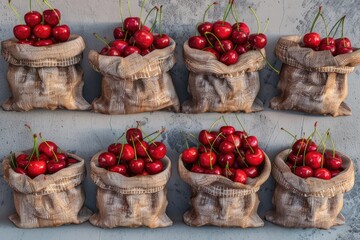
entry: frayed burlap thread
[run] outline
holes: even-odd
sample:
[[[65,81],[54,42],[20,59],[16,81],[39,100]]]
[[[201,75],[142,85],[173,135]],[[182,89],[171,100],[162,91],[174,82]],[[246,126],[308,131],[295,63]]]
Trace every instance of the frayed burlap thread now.
[[[170,159],[166,157],[162,159],[165,168],[162,172],[155,175],[127,177],[115,172],[111,172],[103,168],[98,167],[97,162],[98,157],[102,152],[95,154],[90,163],[91,177],[97,187],[96,205],[99,211],[90,218],[90,223],[96,226],[104,228],[127,227],[136,227],[145,226],[151,228],[167,227],[172,225],[172,222],[165,212],[167,206],[166,185],[171,175],[171,163]]]
[[[2,106],[4,110],[11,111],[27,111],[39,108],[53,110],[59,108],[64,108],[70,110],[88,110],[92,107],[86,102],[82,95],[83,83],[83,71],[80,62],[82,58],[82,53],[85,48],[85,43],[82,37],[73,34],[67,42],[55,44],[50,46],[40,47],[36,47],[25,44],[18,44],[16,39],[7,40],[2,42],[2,55],[9,64],[7,74],[7,79],[12,95],[9,99],[4,102]]]
[[[145,56],[137,54],[133,54],[125,58],[100,55],[100,54],[94,51],[90,51],[89,56],[89,61],[94,70],[102,74],[102,92],[101,96],[93,101],[92,105],[94,111],[106,114],[126,114],[155,111],[166,109],[178,112],[180,108],[179,100],[172,82],[171,76],[169,73],[170,69],[175,65],[176,61],[174,53],[176,44],[172,39],[170,46],[163,49],[158,49],[153,51]]]
[[[79,162],[50,175],[40,175],[33,179],[25,175],[16,173],[11,166],[11,161],[9,157],[3,159],[2,168],[5,180],[13,190],[14,196],[14,205],[17,213],[8,217],[18,228],[29,228],[52,227],[68,224],[79,224],[88,220],[92,213],[90,210],[83,206],[85,199],[85,193],[81,184],[85,178],[86,172],[85,163],[83,159],[73,154],[65,153],[68,155],[79,161]],[[16,156],[22,154],[17,152]]]
[[[345,223],[345,219],[341,212],[343,205],[343,197],[344,193],[350,191],[354,184],[354,169],[353,162],[346,156],[338,152],[336,153],[342,157],[344,170],[337,176],[329,180],[325,180],[311,177],[306,179],[301,178],[292,173],[285,162],[288,154],[290,150],[284,150],[275,157],[272,168],[272,174],[276,181],[276,186],[272,200],[274,209],[266,214],[266,220],[278,225],[295,228],[313,228],[328,229],[337,225],[341,225]]]
[[[188,91],[191,99],[183,103],[182,107],[182,111],[186,113],[219,112],[237,112],[242,111],[248,113],[263,110],[262,103],[256,98],[260,88],[259,71],[265,66],[265,62],[264,58],[258,50],[254,51],[250,51],[244,54],[240,55],[237,63],[233,65],[227,66],[216,59],[214,55],[208,52],[191,48],[189,47],[188,42],[185,42],[183,52],[185,64],[189,71],[188,86]],[[262,48],[261,52],[265,57],[265,50]]]
[[[225,177],[215,175],[194,173],[186,169],[180,155],[178,166],[180,178],[190,185],[192,189],[191,208],[184,214],[183,219],[186,225],[198,227],[206,225],[212,225],[222,227],[238,227],[242,228],[263,227],[264,223],[257,213],[259,202],[258,192],[261,186],[269,177],[271,170],[271,164],[269,159],[266,155],[264,167],[260,175],[256,179],[248,178],[247,184],[236,183]]]
[[[356,66],[360,64],[360,50],[356,50],[352,53],[338,55],[334,57],[329,51],[316,51],[301,46],[302,36],[288,36],[280,38],[276,46],[275,54],[283,63],[278,84],[278,88],[280,91],[280,95],[270,100],[270,107],[276,110],[292,110],[301,111],[313,114],[330,115],[334,116],[351,115],[351,110],[344,101],[348,94],[348,74],[352,73]]]

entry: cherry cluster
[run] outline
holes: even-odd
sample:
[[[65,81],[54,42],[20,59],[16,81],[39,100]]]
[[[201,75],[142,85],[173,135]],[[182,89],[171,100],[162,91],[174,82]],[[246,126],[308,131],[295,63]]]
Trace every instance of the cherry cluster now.
[[[260,32],[260,25],[259,20],[254,10],[250,6],[250,9],[255,16],[258,24],[258,32],[256,33],[250,34],[250,30],[246,23],[242,22],[238,22],[238,19],[235,6],[233,4],[234,1],[230,0],[224,13],[223,19],[213,23],[205,21],[205,17],[211,6],[216,5],[216,1],[208,7],[204,13],[203,22],[197,26],[197,30],[200,35],[198,36],[193,36],[188,39],[188,43],[191,48],[202,50],[214,54],[219,61],[227,65],[231,65],[237,63],[239,56],[240,55],[251,50],[261,49],[265,47],[267,43],[267,38],[265,34]],[[225,20],[231,11],[236,21],[233,25]]]
[[[154,141],[156,138],[147,142],[143,136],[141,129],[137,127],[135,128],[131,128],[127,130],[125,135],[127,143],[120,143],[116,142],[109,145],[107,152],[102,152],[98,157],[98,166],[102,168],[106,168],[107,170],[121,174],[127,177],[153,175],[161,172],[165,169],[161,160],[166,156],[166,147],[162,142]],[[157,131],[158,137],[164,130],[160,131]]]
[[[42,138],[41,133],[39,135],[43,142],[38,145],[38,138],[37,134],[33,134],[34,145],[31,154],[22,153],[16,156],[12,153],[10,154],[11,160],[11,164],[14,171],[20,174],[24,174],[32,178],[42,174],[52,174],[57,172],[64,168],[65,168],[79,162],[75,159],[60,151],[58,147],[54,142],[45,140]]]
[[[126,57],[134,53],[144,56],[148,54],[156,49],[161,49],[165,48],[169,46],[171,41],[168,35],[162,33],[162,29],[161,25],[162,19],[162,6],[159,7],[155,6],[148,14],[143,23],[140,17],[129,17],[125,18],[122,22],[122,26],[116,27],[113,31],[114,40],[108,44],[106,41],[96,34],[93,35],[100,40],[106,45],[100,52],[101,55],[113,56]],[[156,13],[155,21],[151,28],[145,25],[147,19],[150,13],[155,10]],[[158,16],[159,14],[160,29],[159,34],[154,34],[153,31],[155,27]],[[142,10],[144,7],[145,0],[143,1]],[[122,4],[120,0],[120,6]]]
[[[13,32],[14,36],[18,39],[20,44],[27,44],[38,47],[43,46],[48,46],[56,43],[65,42],[69,40],[70,34],[70,30],[69,26],[64,24],[62,26],[60,23],[61,18],[61,14],[59,10],[54,8],[49,4],[47,0],[43,0],[45,4],[50,7],[50,9],[44,10],[42,14],[40,12],[31,10],[24,15],[24,19],[26,24],[17,25],[13,28]],[[11,8],[20,19],[20,16],[11,4],[11,1],[8,2]],[[30,1],[30,7],[31,5],[31,0]]]
[[[204,174],[208,174],[221,175],[230,179],[235,182],[239,182],[245,184],[248,178],[256,178],[262,170],[265,157],[263,150],[258,145],[258,139],[254,136],[250,136],[244,131],[238,131],[232,126],[226,125],[228,126],[221,126],[219,131],[215,131],[201,130],[198,136],[199,147],[188,147],[181,153],[181,158],[187,168],[192,172]]]
[[[335,151],[333,142],[330,136],[330,132],[328,130],[326,133],[325,141],[322,136],[318,134],[321,139],[323,146],[322,150],[319,149],[317,144],[312,140],[314,134],[317,133],[316,125],[313,133],[307,138],[296,139],[295,135],[292,135],[296,141],[292,145],[291,151],[287,157],[286,163],[294,174],[302,178],[306,178],[313,177],[327,180],[332,178],[336,176],[343,170],[342,165],[342,159]],[[333,151],[326,151],[326,143],[329,138],[333,145]]]
[[[329,50],[333,56],[341,54],[350,53],[354,51],[352,47],[351,42],[347,37],[344,37],[344,24],[345,16],[340,19],[333,27],[329,33],[328,32],[327,25],[324,17],[322,11],[321,5],[317,14],[313,22],[310,32],[304,35],[303,40],[304,47],[311,48],[316,51],[322,51]],[[316,22],[320,15],[322,17],[326,30],[326,37],[322,38],[319,33],[313,31]],[[334,37],[341,23],[342,29],[341,37],[336,39]],[[336,30],[332,37],[328,37],[335,28]]]

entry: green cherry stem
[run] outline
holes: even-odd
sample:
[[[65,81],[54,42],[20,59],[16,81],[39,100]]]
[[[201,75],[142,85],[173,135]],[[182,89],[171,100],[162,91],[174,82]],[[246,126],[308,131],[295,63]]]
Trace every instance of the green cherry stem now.
[[[40,0],[35,0],[41,11],[42,12],[43,12],[43,8],[40,2],[38,1]]]
[[[122,0],[119,0],[119,6],[121,21],[123,23],[124,22],[123,11],[123,6],[122,8],[123,3],[122,5]],[[122,24],[122,28],[123,32],[124,30],[124,24]]]
[[[239,24],[237,23],[239,22],[238,19],[239,19],[236,7],[234,4],[231,11],[231,13],[236,23],[237,29],[238,30],[239,30],[238,27]]]
[[[146,16],[143,24],[146,25],[147,20],[152,11],[153,11],[158,8],[157,7],[156,5],[155,7],[154,7],[150,10]]]
[[[326,33],[327,45],[329,45],[329,39],[328,26],[325,19],[324,15],[321,13],[320,15],[323,21],[325,27]]]
[[[127,0],[127,4],[129,16],[131,17],[133,15],[131,13],[130,2],[131,1]]]
[[[58,158],[57,158],[56,154],[53,149],[54,148],[51,148],[51,147],[46,140],[46,138],[45,140],[42,136],[42,134],[40,131],[39,135],[40,139],[51,149],[51,153],[52,152],[55,158],[55,161],[58,162],[59,162]]]
[[[163,5],[161,5],[160,7],[159,22],[159,26],[160,24],[159,28],[159,32],[161,38],[162,36],[162,20],[163,10],[162,12]]]
[[[154,28],[155,29],[157,22],[158,15],[159,11],[159,8],[157,7],[155,7],[156,11],[155,20],[150,30],[150,32],[153,32]]]
[[[120,163],[121,159],[124,147],[124,138],[122,138],[121,148],[118,161],[117,164],[118,166]]]
[[[18,19],[19,23],[20,23],[24,22],[22,21],[20,16],[16,9],[12,6],[11,1],[12,0],[8,0],[8,4],[11,9],[15,14]]]
[[[210,127],[209,132],[211,132],[214,127],[221,119],[221,117],[219,117]]]
[[[9,157],[10,155],[10,162],[12,166],[13,170],[14,169],[17,167],[16,163],[14,159],[15,159],[15,154],[12,152],[11,151]]]
[[[237,114],[235,114],[235,116],[242,129],[245,133],[247,136],[247,132],[244,127],[244,126],[241,121]]]
[[[262,33],[265,34],[266,31],[269,25],[269,18],[267,18],[266,22],[265,27]]]
[[[140,17],[139,15],[140,21],[141,22],[142,17],[142,13],[145,6],[146,0],[143,0],[140,12]],[[140,25],[139,28],[140,30]]]
[[[187,149],[189,149],[189,146],[187,138],[184,132],[182,130],[181,133],[184,139]]]
[[[339,28],[343,18],[345,18],[345,16],[342,17],[334,24],[329,33],[329,37],[334,30],[335,30],[334,34],[331,36],[334,38],[338,30],[338,28]]]
[[[30,0],[29,3],[30,12],[32,12],[32,0]]]
[[[208,6],[204,13],[203,18],[203,22],[205,22],[205,20],[209,10],[210,10],[211,7],[218,4],[218,2],[213,2],[212,4],[208,5]]]
[[[224,116],[222,115],[221,117],[226,126],[228,126],[228,124]]]
[[[312,32],[319,17],[322,11],[322,6],[320,6],[317,14],[311,26],[310,31],[311,32]]]
[[[220,40],[216,35],[211,32],[205,32],[205,36],[208,42],[210,42],[207,36],[207,34],[209,34],[213,36],[219,43],[219,46],[220,44],[222,51],[223,49],[224,54],[226,52]]]
[[[96,38],[102,42],[107,46],[110,48],[110,45],[107,43],[109,42],[107,42],[101,37],[96,33],[93,33],[94,37]]]
[[[330,141],[331,141],[332,147],[332,156],[335,157],[335,145],[333,139],[332,139],[330,131],[328,133]]]
[[[257,24],[257,34],[261,33],[260,32],[260,22],[258,17],[254,9],[250,6],[249,7],[249,8],[253,15],[255,16]]]
[[[261,51],[262,50],[258,49],[259,52],[263,58],[266,62],[269,67],[279,75],[280,73],[280,71],[274,67],[264,55]]]

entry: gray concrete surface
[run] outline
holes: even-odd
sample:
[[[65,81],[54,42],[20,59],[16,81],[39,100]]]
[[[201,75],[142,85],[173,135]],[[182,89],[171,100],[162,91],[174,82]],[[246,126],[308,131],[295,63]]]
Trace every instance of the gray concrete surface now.
[[[302,113],[273,111],[267,107],[270,99],[276,95],[277,75],[266,67],[261,73],[261,90],[258,97],[265,103],[265,111],[253,114],[240,114],[249,132],[258,136],[261,145],[271,159],[291,143],[291,139],[279,129],[283,127],[299,134],[301,131],[310,132],[315,121],[319,122],[320,129],[325,130],[331,128],[338,150],[346,154],[354,161],[356,169],[356,184],[350,193],[345,194],[343,213],[347,220],[346,224],[329,230],[307,229],[286,229],[266,222],[264,227],[259,229],[226,229],[213,227],[191,228],[182,223],[182,215],[189,206],[190,189],[178,176],[176,166],[177,159],[184,145],[179,131],[188,131],[196,134],[202,129],[207,127],[220,115],[211,113],[207,114],[190,115],[158,112],[120,116],[110,116],[88,112],[74,112],[62,110],[52,111],[38,110],[25,113],[8,112],[0,111],[0,160],[11,151],[19,151],[31,147],[31,139],[23,125],[28,122],[36,132],[42,131],[47,138],[56,141],[61,148],[76,153],[89,161],[92,155],[105,148],[113,141],[115,133],[134,125],[136,120],[140,120],[149,132],[164,126],[168,129],[161,137],[169,148],[168,153],[173,163],[173,175],[168,185],[168,214],[175,222],[174,226],[164,229],[100,229],[87,224],[67,226],[55,228],[28,230],[17,229],[7,218],[14,210],[12,191],[0,175],[0,239],[101,239],[206,239],[300,239],[304,240],[317,239],[347,239],[351,240],[360,239],[360,203],[358,170],[359,166],[360,122],[359,96],[360,86],[360,68],[349,76],[349,95],[346,102],[352,107],[353,115],[349,117],[337,117],[312,116]],[[335,1],[287,0],[236,1],[240,14],[240,19],[248,23],[252,31],[256,31],[256,21],[246,8],[251,5],[256,9],[263,26],[268,16],[271,22],[267,31],[269,42],[266,48],[270,62],[280,69],[281,62],[275,58],[273,51],[276,41],[281,35],[302,34],[308,31],[319,2],[325,7],[325,17],[333,23],[343,15],[347,14],[346,35],[352,39],[354,46],[360,46],[360,32],[358,27],[360,6],[360,0]],[[113,28],[119,23],[118,1],[76,0],[78,1],[63,0],[54,5],[62,11],[63,23],[70,25],[73,32],[82,35],[87,43],[83,63],[85,74],[84,96],[89,103],[100,94],[101,88],[100,76],[90,68],[87,59],[89,49],[100,50],[101,44],[93,38],[92,33],[96,32],[111,38]],[[164,4],[164,31],[176,40],[178,62],[171,72],[176,89],[181,101],[187,100],[187,71],[182,60],[182,43],[194,33],[195,25],[202,17],[202,13],[210,1],[170,0],[149,0],[146,9],[150,9],[152,4]],[[12,26],[18,22],[3,0],[0,6],[0,41],[12,37]],[[262,217],[271,207],[271,198],[274,186],[274,179],[269,179],[260,190],[260,201],[259,212]],[[6,80],[6,62],[0,59],[0,103],[11,95]],[[95,186],[87,176],[85,183],[87,197],[86,205],[95,211]],[[14,5],[23,15],[27,10],[27,2],[14,0]],[[209,14],[209,20],[217,20],[223,11],[213,10]],[[140,1],[131,1],[133,15],[138,14]],[[234,114],[226,114],[229,123],[238,126]],[[223,0],[218,8],[222,9],[227,1]],[[324,35],[320,23],[316,29]]]

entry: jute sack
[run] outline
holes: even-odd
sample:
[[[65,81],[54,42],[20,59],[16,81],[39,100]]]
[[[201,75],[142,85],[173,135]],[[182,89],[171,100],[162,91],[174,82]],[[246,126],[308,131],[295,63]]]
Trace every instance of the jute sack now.
[[[297,176],[291,172],[289,167],[284,163],[290,150],[284,150],[277,155],[272,166],[272,174],[276,181],[276,186],[272,201],[275,206],[273,210],[266,214],[266,220],[279,225],[287,227],[310,228],[315,228],[328,229],[333,226],[340,225],[345,223],[345,219],[341,212],[343,205],[343,193],[347,192],[354,186],[354,167],[352,161],[347,157],[338,152],[336,153],[342,157],[344,170],[337,176],[329,180],[324,180],[316,178],[310,178],[304,179]]]
[[[85,43],[81,36],[72,35],[68,41],[44,47],[36,47],[25,44],[18,44],[16,39],[5,40],[1,44],[2,47],[1,51],[2,55],[9,64],[7,74],[7,79],[12,95],[9,99],[4,102],[2,106],[4,110],[11,111],[28,111],[36,108],[51,109],[64,108],[70,110],[88,110],[92,107],[86,102],[82,95],[83,81],[83,71],[80,62],[82,58],[82,53],[85,48]]]
[[[331,115],[335,117],[343,115],[351,115],[351,110],[344,102],[348,94],[348,74],[354,71],[356,65],[360,65],[360,50],[357,50],[352,53],[338,55],[334,57],[329,51],[315,51],[309,48],[301,47],[302,36],[287,36],[280,38],[276,46],[275,54],[283,63],[278,84],[278,88],[281,92],[279,96],[273,98],[270,102],[270,107],[276,110],[296,110],[314,114]]]
[[[104,228],[125,227],[136,227],[145,226],[151,228],[168,227],[173,223],[166,214],[166,208],[168,203],[166,193],[166,185],[171,175],[171,163],[170,159],[166,157],[162,159],[164,166],[164,170],[156,175],[129,177],[124,176],[118,173],[111,172],[103,168],[98,168],[97,159],[101,152],[95,155],[91,160],[90,165],[91,177],[97,187],[96,205],[99,211],[90,217],[90,223],[96,226]]]
[[[92,105],[94,111],[106,114],[125,114],[154,111],[165,109],[169,109],[178,112],[180,108],[179,101],[169,72],[176,62],[174,54],[176,43],[172,40],[170,46],[163,49],[158,49],[153,51],[145,56],[137,54],[133,54],[125,58],[100,55],[100,54],[92,50],[89,54],[89,61],[94,70],[102,74],[102,95],[93,101]]]
[[[92,213],[90,210],[83,206],[85,199],[85,193],[81,184],[85,178],[86,172],[85,164],[83,159],[70,153],[65,153],[69,156],[79,161],[79,162],[50,175],[40,175],[32,179],[28,176],[16,173],[11,167],[11,161],[8,156],[3,160],[2,169],[5,180],[13,190],[15,208],[17,213],[8,218],[18,227],[25,228],[53,227],[68,224],[79,224],[88,220]],[[16,156],[22,154],[17,152]]]
[[[239,60],[236,64],[228,66],[218,61],[214,55],[205,51],[190,48],[187,41],[184,44],[183,53],[185,64],[189,71],[188,86],[188,91],[191,99],[183,103],[182,107],[182,111],[186,113],[217,112],[235,112],[242,111],[248,113],[263,110],[262,103],[256,98],[260,88],[259,71],[264,67],[266,62],[259,51],[250,51],[239,56]],[[261,51],[265,56],[265,50],[263,49]]]
[[[183,219],[186,225],[198,227],[205,225],[213,225],[221,227],[239,227],[243,228],[260,227],[264,225],[264,223],[257,213],[259,202],[258,192],[261,186],[269,177],[271,170],[271,164],[269,159],[265,154],[265,163],[261,174],[256,178],[248,178],[246,184],[237,183],[225,177],[216,175],[194,173],[186,169],[180,155],[178,166],[179,176],[192,187],[191,208],[184,214]]]

